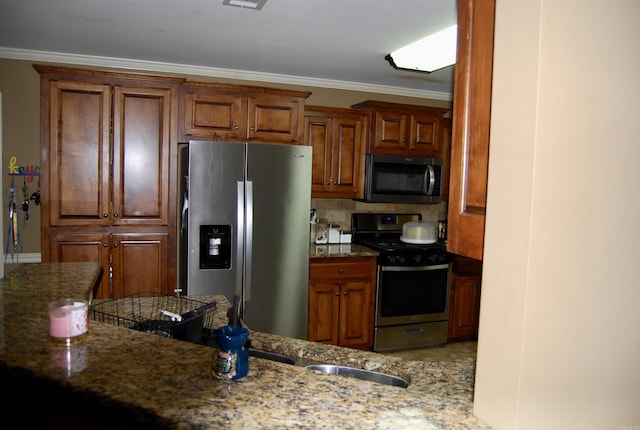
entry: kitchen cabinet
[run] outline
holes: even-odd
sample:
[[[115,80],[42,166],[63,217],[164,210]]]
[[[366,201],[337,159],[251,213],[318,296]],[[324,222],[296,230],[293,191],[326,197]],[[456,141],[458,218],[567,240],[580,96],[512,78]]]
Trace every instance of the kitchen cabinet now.
[[[173,293],[160,288],[166,284],[165,278],[166,266],[168,255],[168,233],[153,234],[137,233],[101,235],[97,233],[62,233],[50,235],[50,253],[53,261],[91,262],[96,261],[101,262],[103,268],[108,267],[110,272],[103,271],[98,290],[94,292],[94,297],[98,299],[104,299],[112,297],[122,297],[136,292]]]
[[[363,109],[370,112],[370,134],[368,152],[385,154],[406,155],[430,157],[443,157],[442,138],[442,118],[450,109],[373,101],[366,101],[350,107],[357,109]]]
[[[305,145],[312,146],[313,150],[312,185],[312,198],[334,198],[355,199],[364,197],[364,159],[367,141],[368,115],[360,111],[350,109],[328,108],[309,106],[305,109],[304,128],[304,137]]]
[[[175,243],[176,219],[176,171],[177,141],[176,137],[177,91],[180,79],[146,77],[133,75],[36,66],[36,70],[41,74],[41,156],[42,262],[101,261],[104,276],[95,297],[109,298],[140,291],[154,291],[168,293],[175,283],[176,265]]]
[[[460,0],[458,4],[458,44],[454,80],[454,93],[448,216],[448,239],[447,248],[449,252],[481,260],[483,255],[489,149],[493,50],[495,0]]]
[[[318,342],[365,350],[369,350],[373,347],[374,305],[376,262],[375,257],[328,257],[311,259],[310,267],[308,333],[308,340]]]
[[[448,331],[448,341],[472,340],[477,339],[478,331],[481,285],[482,262],[481,261],[459,256],[453,256],[450,300],[450,311]]]
[[[294,144],[303,144],[303,124],[305,99],[311,94],[307,92],[245,86],[190,82],[182,85],[180,89],[179,137],[180,143],[193,140],[232,141]]]
[[[443,169],[442,174],[443,180],[441,186],[441,195],[443,201],[448,201],[449,197],[449,182],[451,166],[451,146],[452,126],[452,122],[451,118],[443,118],[442,123],[443,136],[442,140],[443,156]]]

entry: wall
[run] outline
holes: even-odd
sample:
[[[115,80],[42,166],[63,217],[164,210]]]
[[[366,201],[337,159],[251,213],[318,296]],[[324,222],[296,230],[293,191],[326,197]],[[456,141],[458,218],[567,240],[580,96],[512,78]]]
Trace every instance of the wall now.
[[[4,226],[9,226],[8,208],[9,204],[9,188],[12,179],[8,176],[11,156],[17,157],[17,164],[23,166],[40,166],[39,91],[39,76],[29,63],[16,61],[0,60],[0,90],[3,94],[3,131],[2,166],[1,170],[3,187],[2,194],[2,213]],[[40,246],[40,207],[30,202],[28,211],[29,220],[25,222],[21,211],[19,215],[21,225],[19,233],[24,254],[14,254],[13,262],[28,262],[34,260],[39,260]],[[15,177],[15,185],[18,189],[18,209],[20,209],[22,200],[23,177]],[[33,193],[37,184],[37,177],[31,182],[27,183],[29,195]],[[2,231],[3,254],[5,254],[8,231]],[[6,263],[11,263],[12,259],[10,252]]]
[[[39,76],[32,66],[33,62],[0,58],[0,90],[3,94],[4,146],[2,153],[2,174],[6,175],[11,156],[16,156],[19,164],[40,164],[39,95]],[[451,108],[451,103],[447,101],[353,91],[338,90],[306,86],[253,82],[188,75],[176,75],[191,80],[206,82],[210,81],[283,88],[308,91],[312,93],[306,102],[310,105],[345,107],[366,100],[376,100],[430,106]],[[418,212],[423,211],[425,219],[442,219],[447,209],[442,209],[443,204],[437,205],[439,214],[434,216],[434,207],[419,205],[398,205],[390,208],[380,205],[357,203],[350,200],[327,200],[316,204],[322,216],[329,218],[334,222],[350,228],[350,213],[355,210],[372,212],[380,210],[396,212],[408,210]],[[20,231],[23,244],[23,254],[16,256],[16,262],[19,256],[21,262],[38,261],[40,250],[40,208],[31,204],[29,208],[30,219]],[[6,189],[2,196],[2,208],[8,208],[8,197]],[[8,211],[3,211],[4,225],[8,225]],[[7,237],[7,232],[0,232],[4,244]],[[34,192],[35,183],[28,185],[29,191]],[[80,66],[59,64],[63,66],[83,68]],[[5,178],[5,190],[8,185]],[[38,64],[52,64],[42,62]]]
[[[640,430],[640,327],[638,315],[640,272],[638,268],[640,232],[638,190],[640,179],[637,121],[640,117],[639,40],[640,1],[624,0],[605,2],[526,0],[516,2],[497,0],[490,156],[481,307],[474,413],[495,429],[591,429]]]

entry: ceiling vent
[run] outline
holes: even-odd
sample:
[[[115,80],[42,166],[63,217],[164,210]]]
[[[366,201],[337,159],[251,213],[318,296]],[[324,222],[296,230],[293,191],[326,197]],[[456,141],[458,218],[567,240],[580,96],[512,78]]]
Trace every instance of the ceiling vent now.
[[[245,8],[257,10],[261,10],[267,0],[223,0],[223,5],[235,6]]]

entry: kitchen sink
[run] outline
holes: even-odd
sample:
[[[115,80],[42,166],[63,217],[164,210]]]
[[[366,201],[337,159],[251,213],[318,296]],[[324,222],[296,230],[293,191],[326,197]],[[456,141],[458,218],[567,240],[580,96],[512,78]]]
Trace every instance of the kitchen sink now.
[[[355,378],[372,382],[384,384],[403,388],[407,388],[410,384],[402,378],[386,374],[346,366],[327,364],[313,364],[305,367],[308,369],[319,371],[328,374],[338,375]]]
[[[260,350],[252,348],[247,348],[247,352],[249,356],[260,358],[292,365],[296,365],[296,361],[291,357],[286,355],[275,352]]]
[[[249,356],[255,357],[306,368],[307,369],[321,372],[327,374],[339,375],[392,386],[406,388],[410,385],[405,379],[395,376],[367,370],[346,366],[331,364],[311,359],[298,357],[292,357],[285,354],[269,351],[260,350],[251,347],[246,349]]]

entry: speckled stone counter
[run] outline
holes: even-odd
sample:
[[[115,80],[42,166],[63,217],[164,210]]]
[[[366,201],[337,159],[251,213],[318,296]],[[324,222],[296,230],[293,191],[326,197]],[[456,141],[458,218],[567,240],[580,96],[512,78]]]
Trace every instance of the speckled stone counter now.
[[[348,243],[350,244],[330,244],[322,245],[310,244],[309,251],[309,257],[312,258],[341,257],[346,257],[377,256],[379,253],[366,247],[358,244]]]
[[[472,391],[475,361],[470,359],[444,362],[417,362],[371,352],[366,352],[254,332],[250,336],[253,347],[401,376],[411,383],[406,389],[335,375],[327,375],[297,366],[251,357],[249,375],[237,381],[225,382],[209,376],[212,348],[90,320],[88,332],[65,353],[48,340],[47,302],[66,296],[86,297],[100,273],[97,265],[80,263],[22,265],[0,282],[0,376],[6,392],[30,392],[27,398],[12,397],[12,402],[4,408],[6,420],[13,414],[26,424],[68,423],[71,428],[89,425],[93,428],[260,429],[306,428],[311,429],[393,429],[412,428],[481,429],[488,428],[472,415]],[[207,302],[214,299],[218,302],[214,324],[225,324],[228,303],[223,296],[201,297],[193,298]]]

